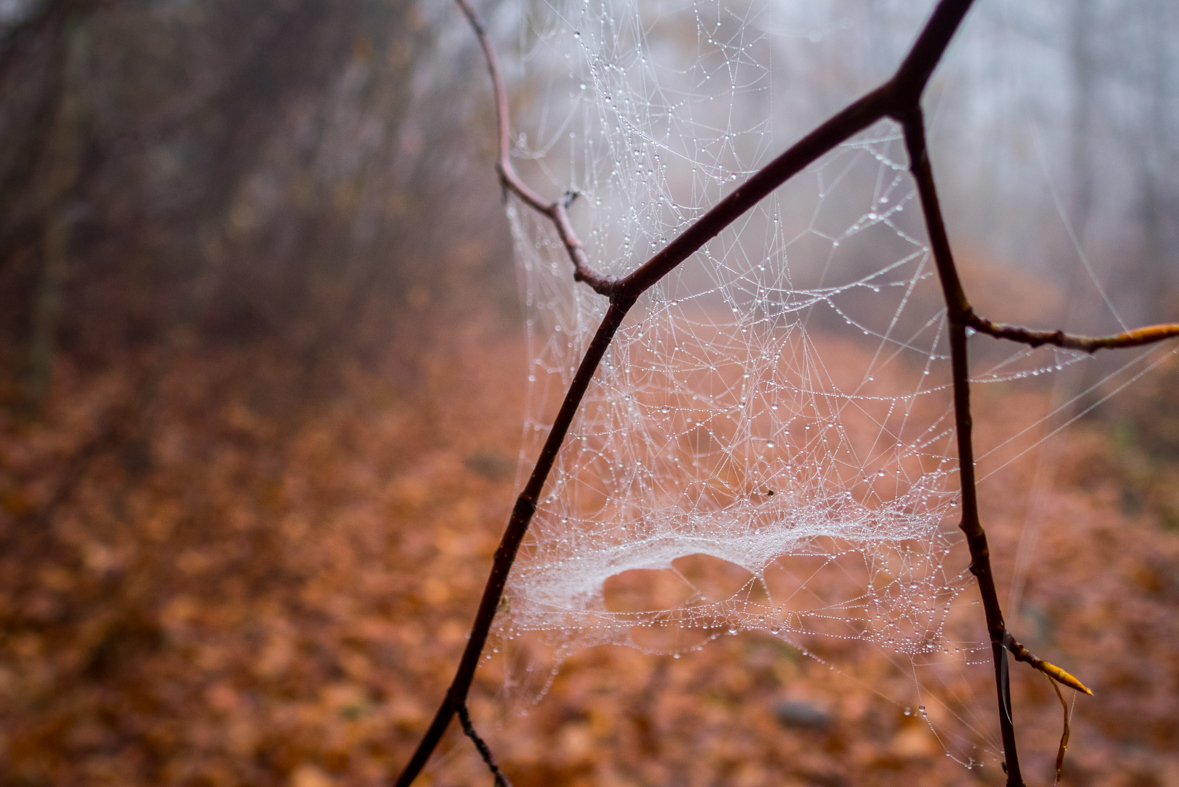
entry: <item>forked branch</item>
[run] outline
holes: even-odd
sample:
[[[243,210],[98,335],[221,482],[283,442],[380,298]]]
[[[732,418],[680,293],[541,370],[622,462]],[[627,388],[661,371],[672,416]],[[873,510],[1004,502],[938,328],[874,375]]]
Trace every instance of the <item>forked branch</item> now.
[[[1064,671],[1035,657],[1012,638],[1005,626],[992,571],[986,537],[979,515],[972,445],[967,328],[1033,346],[1047,344],[1084,350],[1137,346],[1179,335],[1179,325],[1149,327],[1105,338],[1078,337],[1060,332],[1041,332],[993,323],[973,313],[954,263],[928,157],[920,103],[926,85],[973,0],[941,0],[894,76],[829,119],[744,182],[651,258],[621,280],[594,273],[567,216],[573,194],[548,203],[521,180],[511,165],[507,99],[496,57],[485,30],[468,0],[456,0],[475,32],[485,55],[494,93],[498,124],[498,174],[503,189],[552,222],[574,266],[574,277],[610,299],[610,307],[580,363],[525,488],[520,495],[500,543],[463,656],[450,687],[416,751],[395,784],[408,787],[424,767],[456,713],[498,781],[504,778],[485,743],[475,734],[466,710],[467,697],[519,547],[533,519],[541,492],[587,389],[617,330],[636,299],[779,186],[838,145],[887,116],[901,124],[948,311],[962,508],[961,524],[971,555],[970,569],[978,581],[992,647],[1008,787],[1022,787],[1009,689],[1007,652],[1067,686],[1087,692],[1083,684]]]

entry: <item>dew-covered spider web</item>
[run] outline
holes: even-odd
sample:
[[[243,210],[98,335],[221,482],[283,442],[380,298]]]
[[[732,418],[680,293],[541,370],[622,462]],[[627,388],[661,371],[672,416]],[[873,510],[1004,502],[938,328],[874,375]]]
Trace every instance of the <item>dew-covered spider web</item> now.
[[[958,480],[944,306],[898,127],[884,121],[834,150],[747,214],[639,300],[608,350],[558,458],[510,582],[498,622],[502,642],[540,636],[560,660],[581,649],[610,642],[679,656],[729,633],[759,631],[824,661],[844,642],[878,647],[923,679],[951,663],[986,662],[990,653],[957,525]],[[790,115],[819,118],[840,104],[792,104],[791,80],[804,78],[805,62],[791,58],[799,42],[820,42],[834,22],[793,16],[771,3],[633,2],[626,0],[553,0],[522,15],[522,92],[544,100],[519,106],[514,153],[523,178],[554,196],[566,190],[576,195],[569,212],[595,271],[612,277],[628,274],[798,136]],[[573,277],[566,251],[546,217],[508,199],[529,325],[530,391],[522,466],[527,473],[577,366],[609,303]],[[1080,360],[1072,352],[1006,347],[971,370],[976,384],[1040,375]],[[944,701],[970,738],[946,750],[970,764],[999,749],[992,730],[966,706]],[[910,33],[877,54],[891,70],[919,24],[924,6],[905,19]]]

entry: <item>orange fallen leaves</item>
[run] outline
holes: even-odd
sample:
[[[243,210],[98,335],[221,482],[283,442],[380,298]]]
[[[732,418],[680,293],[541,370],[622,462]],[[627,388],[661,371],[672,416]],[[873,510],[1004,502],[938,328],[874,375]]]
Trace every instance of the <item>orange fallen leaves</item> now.
[[[512,500],[524,376],[522,343],[473,319],[446,337],[415,386],[396,385],[378,372],[351,371],[335,397],[291,406],[250,374],[268,358],[261,349],[179,358],[165,382],[150,434],[150,468],[129,466],[119,445],[98,456],[43,528],[31,525],[75,447],[85,440],[121,382],[68,373],[44,425],[4,421],[0,463],[0,622],[0,770],[18,784],[337,785],[383,784],[408,757],[451,676]],[[546,698],[523,716],[507,714],[494,662],[476,679],[472,716],[515,785],[996,784],[998,765],[970,771],[948,759],[929,725],[878,695],[902,696],[912,683],[885,661],[864,657],[859,684],[773,640],[727,636],[680,660],[606,647],[579,654],[567,663]],[[1022,615],[1010,620],[1020,639],[1092,684],[1099,698],[1077,701],[1064,783],[1179,784],[1179,536],[1153,507],[1125,508],[1116,451],[1096,427],[1068,437],[1066,457],[1046,495],[1051,501]],[[1051,779],[1060,721],[1057,699],[1032,670],[1013,665],[1015,708],[1033,779]],[[992,547],[1005,583],[1018,545],[1030,473],[1016,464],[982,488]],[[432,764],[423,784],[487,784],[491,781],[470,745],[452,732],[451,744]],[[832,717],[825,728],[785,727],[774,711],[785,700],[814,704]],[[1179,470],[1163,462],[1142,495],[1166,504]],[[1001,431],[1003,407],[1025,407],[1017,397],[983,402],[977,420]],[[976,694],[976,707],[991,713],[986,669],[954,690]]]

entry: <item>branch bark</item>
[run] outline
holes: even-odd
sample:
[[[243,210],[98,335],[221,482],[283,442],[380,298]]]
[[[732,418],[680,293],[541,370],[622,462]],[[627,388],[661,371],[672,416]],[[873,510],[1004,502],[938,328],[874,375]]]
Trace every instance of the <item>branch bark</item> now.
[[[1068,334],[1063,331],[1037,331],[1019,326],[992,322],[969,309],[965,313],[966,324],[977,332],[1035,347],[1049,345],[1092,353],[1102,349],[1117,349],[1148,345],[1179,336],[1179,324],[1163,324],[1143,327],[1113,335],[1096,337]]]

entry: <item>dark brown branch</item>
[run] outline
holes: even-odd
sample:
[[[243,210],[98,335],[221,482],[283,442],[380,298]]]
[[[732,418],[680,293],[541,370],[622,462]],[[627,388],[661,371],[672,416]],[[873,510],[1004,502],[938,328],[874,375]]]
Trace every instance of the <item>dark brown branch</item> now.
[[[962,504],[960,527],[966,537],[971,557],[970,569],[977,579],[992,647],[1001,734],[1009,787],[1022,787],[1023,783],[1019,765],[1007,674],[1006,630],[990,560],[988,544],[979,514],[974,463],[966,328],[970,307],[959,278],[941,212],[927,150],[922,111],[918,103],[894,115],[902,124],[912,174],[915,179],[932,250],[948,311],[955,419]]]
[[[885,117],[903,112],[919,98],[933,70],[973,0],[941,0],[906,58],[892,79],[862,97],[828,120],[752,176],[688,228],[670,244],[619,283],[622,288],[636,297],[681,263],[727,226],[789,179],[840,143]]]
[[[469,710],[465,703],[457,708],[457,712],[463,731],[472,741],[484,762],[492,773],[496,787],[511,787],[510,783],[498,766],[489,747],[483,739],[479,736],[472,723],[469,716]]]
[[[900,108],[917,105],[931,76],[965,15],[971,7],[973,0],[961,0],[954,2],[944,0],[936,5],[932,14],[889,83],[895,94],[895,106]]]
[[[1164,324],[1144,327],[1109,336],[1095,337],[1068,334],[1063,331],[1037,331],[1019,326],[992,322],[969,309],[966,313],[966,324],[977,332],[1035,347],[1049,345],[1092,353],[1102,349],[1127,348],[1148,345],[1179,336],[1179,324]]]
[[[582,244],[576,235],[566,212],[575,195],[571,193],[556,201],[548,202],[524,183],[513,168],[510,155],[510,129],[507,96],[493,47],[479,18],[467,0],[456,0],[474,30],[484,54],[492,84],[497,116],[498,136],[498,157],[496,168],[503,189],[514,194],[527,205],[548,218],[554,226],[574,266],[574,280],[586,283],[598,294],[610,296],[616,291],[617,280],[596,273],[590,266]]]

